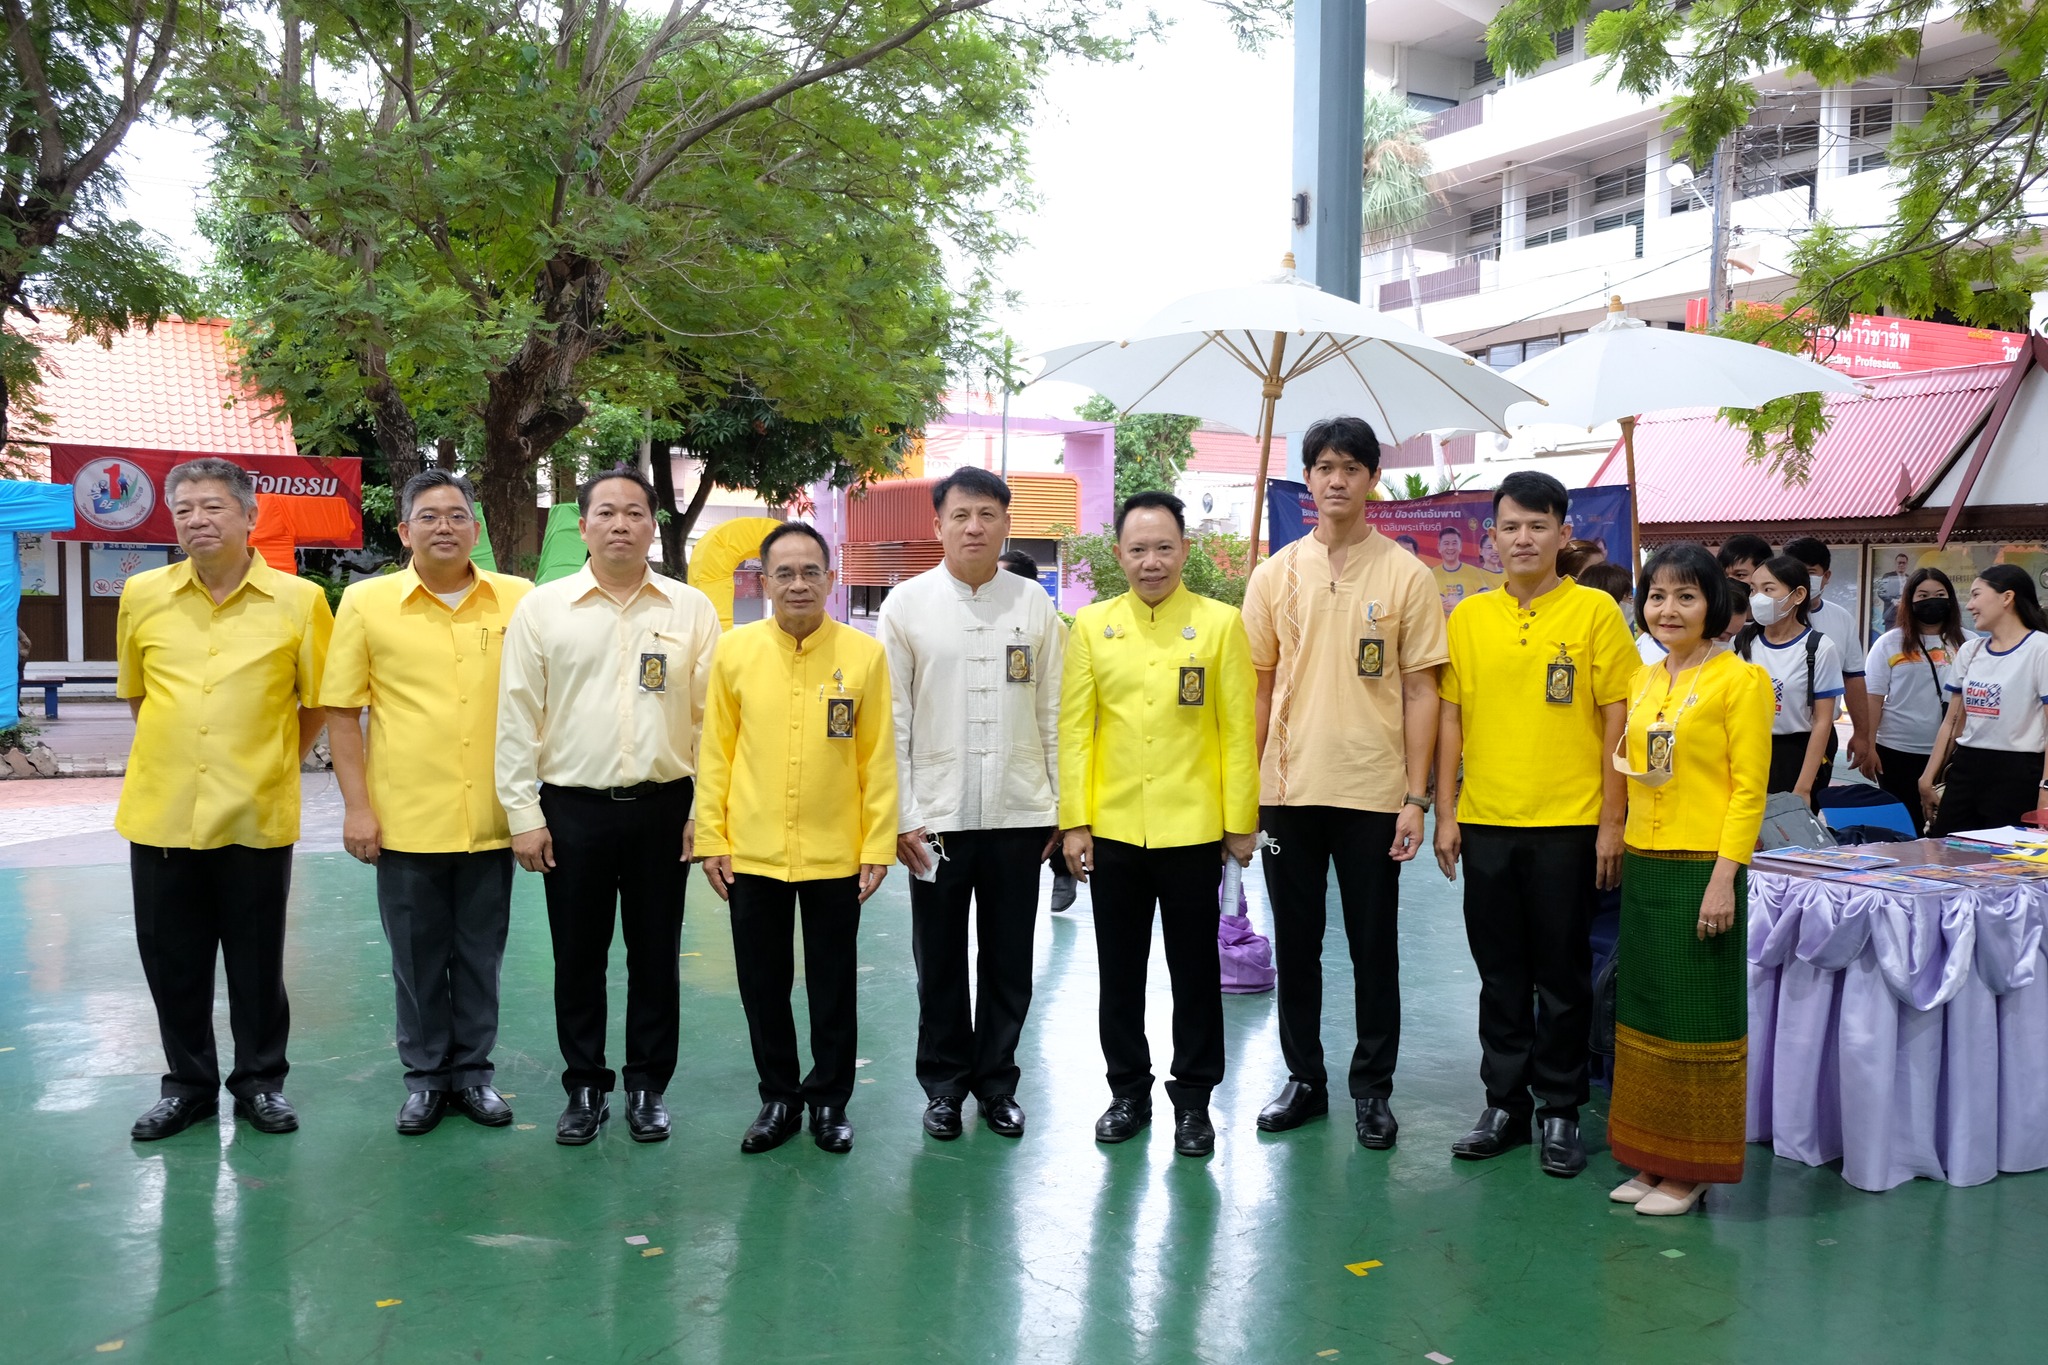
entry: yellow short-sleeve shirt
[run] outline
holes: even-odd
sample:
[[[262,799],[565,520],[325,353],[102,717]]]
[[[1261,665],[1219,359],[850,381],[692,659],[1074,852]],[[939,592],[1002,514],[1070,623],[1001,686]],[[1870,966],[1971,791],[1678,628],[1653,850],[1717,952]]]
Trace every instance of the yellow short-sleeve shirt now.
[[[328,708],[370,708],[368,784],[384,847],[407,853],[462,853],[508,847],[510,836],[494,782],[494,750],[504,633],[514,607],[533,585],[523,579],[478,569],[471,589],[454,608],[426,588],[413,569],[352,584],[343,596],[326,662],[320,699]]]
[[[1660,720],[1671,723],[1671,780],[1657,788],[1631,781],[1625,841],[1640,850],[1708,852],[1747,865],[1755,849],[1765,807],[1775,703],[1771,680],[1765,670],[1728,651],[1715,651],[1697,668],[1684,670],[1674,682],[1665,663],[1643,666],[1632,683],[1625,750],[1635,772],[1648,768],[1649,728]]]
[[[136,844],[205,850],[234,845],[268,849],[296,843],[300,826],[298,709],[316,706],[333,617],[321,587],[276,571],[254,554],[246,578],[217,605],[187,560],[134,576],[123,587],[117,624],[118,696],[142,700],[116,820],[117,832]]]
[[[1450,659],[1439,678],[1439,696],[1461,709],[1463,776],[1456,809],[1459,821],[1524,828],[1597,824],[1608,760],[1599,708],[1624,701],[1640,663],[1627,625],[1612,596],[1566,579],[1525,606],[1504,589],[1464,601],[1447,620]]]

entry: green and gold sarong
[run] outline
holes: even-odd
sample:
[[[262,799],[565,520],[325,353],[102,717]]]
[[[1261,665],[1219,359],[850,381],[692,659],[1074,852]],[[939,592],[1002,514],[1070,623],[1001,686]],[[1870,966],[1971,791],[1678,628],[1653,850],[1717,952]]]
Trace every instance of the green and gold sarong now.
[[[1702,942],[1697,933],[1699,913],[1717,857],[1712,853],[1650,852],[1629,848],[1625,850],[1617,974],[1615,1066],[1608,1140],[1617,1161],[1656,1176],[1695,1182],[1735,1183],[1741,1179],[1745,1141],[1747,992],[1746,869],[1737,874],[1732,929]]]

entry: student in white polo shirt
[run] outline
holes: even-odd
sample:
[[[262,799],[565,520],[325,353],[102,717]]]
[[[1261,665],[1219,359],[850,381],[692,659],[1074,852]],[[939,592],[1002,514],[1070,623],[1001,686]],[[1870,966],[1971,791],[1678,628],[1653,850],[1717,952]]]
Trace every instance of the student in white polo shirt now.
[[[1961,648],[1948,680],[1949,708],[1921,781],[1922,802],[1936,811],[1931,832],[1935,835],[2014,824],[2031,811],[2048,809],[2048,771],[2044,771],[2044,750],[2048,750],[2048,633],[2048,623],[2030,575],[2016,565],[1994,565],[1981,572],[1972,584],[1966,605],[1984,636]],[[1946,781],[1938,799],[1935,788]]]
[[[1947,685],[1954,656],[1966,639],[1952,582],[1939,568],[1925,567],[1910,574],[1892,605],[1895,624],[1873,644],[1866,658],[1866,674],[1875,743],[1862,772],[1904,805],[1915,830],[1925,830],[1927,821],[1918,786],[1947,709]]]
[[[1818,810],[1817,794],[1825,791],[1833,770],[1828,754],[1835,708],[1844,691],[1841,658],[1834,643],[1814,627],[1809,616],[1810,591],[1804,564],[1788,555],[1775,556],[1757,567],[1750,578],[1752,624],[1736,640],[1736,653],[1762,666],[1771,678],[1776,700],[1768,792],[1794,791]]]

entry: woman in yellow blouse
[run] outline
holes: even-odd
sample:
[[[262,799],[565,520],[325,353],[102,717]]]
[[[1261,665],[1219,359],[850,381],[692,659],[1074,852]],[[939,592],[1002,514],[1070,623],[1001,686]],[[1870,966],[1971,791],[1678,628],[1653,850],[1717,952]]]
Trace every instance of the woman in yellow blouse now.
[[[1761,825],[1770,760],[1774,693],[1764,670],[1714,646],[1730,615],[1728,583],[1715,558],[1696,544],[1678,544],[1659,551],[1638,580],[1638,620],[1667,653],[1638,672],[1631,689],[1624,748],[1613,760],[1630,776],[1616,1006],[1616,1059],[1609,1141],[1617,1160],[1640,1171],[1610,1196],[1644,1214],[1683,1214],[1697,1205],[1708,1184],[1740,1181],[1745,1143],[1747,981],[1745,905],[1746,871]]]

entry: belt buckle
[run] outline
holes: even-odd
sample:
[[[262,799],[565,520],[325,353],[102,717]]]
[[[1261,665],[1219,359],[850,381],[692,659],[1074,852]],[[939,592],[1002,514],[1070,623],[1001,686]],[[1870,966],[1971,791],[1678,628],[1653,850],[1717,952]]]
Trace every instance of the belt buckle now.
[[[611,800],[615,802],[629,802],[636,801],[638,797],[636,788],[628,787],[614,787],[607,790]]]

